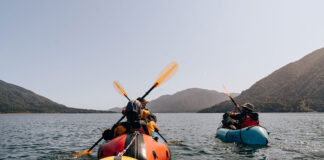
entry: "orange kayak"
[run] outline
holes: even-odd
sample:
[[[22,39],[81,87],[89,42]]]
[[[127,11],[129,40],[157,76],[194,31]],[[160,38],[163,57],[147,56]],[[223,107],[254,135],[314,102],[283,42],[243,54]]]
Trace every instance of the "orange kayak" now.
[[[137,132],[134,133],[124,134],[113,139],[108,141],[99,148],[98,153],[98,158],[103,160],[114,159],[128,159],[149,160],[170,160],[171,158],[170,151],[165,141],[155,133],[151,136]]]

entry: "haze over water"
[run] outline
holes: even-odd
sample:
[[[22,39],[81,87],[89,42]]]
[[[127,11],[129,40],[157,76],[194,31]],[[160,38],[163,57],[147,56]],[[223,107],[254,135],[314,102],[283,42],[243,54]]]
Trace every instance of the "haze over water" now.
[[[260,148],[229,143],[224,143],[215,138],[216,129],[222,119],[222,114],[189,114],[156,114],[158,119],[158,125],[160,129],[160,133],[169,140],[176,141],[182,141],[181,145],[169,145],[173,159],[245,159],[243,158],[253,159],[324,159],[324,113],[261,113],[260,118],[261,124],[266,127],[269,132],[271,137],[269,146]],[[0,159],[70,159],[69,154],[82,151],[90,147],[101,136],[101,132],[104,128],[108,128],[120,118],[121,114],[2,114],[0,117]],[[78,159],[97,159],[96,153],[98,148],[97,146],[93,152],[92,156],[85,156]]]

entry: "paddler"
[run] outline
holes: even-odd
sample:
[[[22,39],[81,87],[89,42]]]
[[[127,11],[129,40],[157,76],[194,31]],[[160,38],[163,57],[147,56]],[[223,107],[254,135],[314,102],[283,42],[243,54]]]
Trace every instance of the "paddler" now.
[[[156,124],[157,120],[156,116],[147,109],[146,106],[146,105],[150,102],[146,100],[141,98],[142,97],[137,98],[137,100],[141,102],[142,107],[143,111],[142,117],[141,118],[146,121],[146,126],[148,133],[146,134],[151,135],[154,131],[158,131],[159,130]]]
[[[241,113],[232,112],[226,113],[223,116],[223,121],[222,121],[224,128],[227,128],[235,130],[235,129],[239,129],[251,126],[258,126],[259,124],[258,113],[254,112],[254,105],[250,103],[246,103],[241,106]]]
[[[127,106],[123,108],[123,109],[122,113],[126,116],[127,120],[128,121],[124,122],[114,125],[111,130],[109,129],[108,129],[103,132],[103,136],[105,140],[109,140],[114,138],[125,133],[133,133],[134,131],[138,131],[144,134],[152,135],[152,134],[156,128],[157,129],[154,119],[156,120],[152,114],[147,110],[145,111],[143,106],[141,105],[148,102],[146,101],[141,102],[137,100],[133,100],[133,101],[128,102]]]

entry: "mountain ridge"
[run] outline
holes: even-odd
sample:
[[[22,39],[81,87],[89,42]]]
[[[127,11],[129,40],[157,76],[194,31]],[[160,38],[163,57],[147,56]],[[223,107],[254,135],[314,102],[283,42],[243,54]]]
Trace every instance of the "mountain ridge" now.
[[[197,88],[190,88],[183,90],[175,93],[171,95],[163,95],[156,99],[151,101],[148,105],[147,108],[151,110],[152,112],[157,113],[191,113],[196,112],[203,108],[207,108],[216,103],[219,103],[228,99],[228,96],[224,93],[218,92],[213,90]],[[233,96],[236,96],[238,94],[234,93],[233,92]]]
[[[147,106],[147,107],[151,112],[156,113],[193,113],[198,111],[201,106],[203,107],[201,108],[207,108],[214,104],[216,102],[224,101],[229,98],[228,97],[225,93],[218,92],[213,90],[198,88],[187,88],[189,89],[182,90],[177,92],[173,94],[169,94],[163,95],[151,101],[150,102]],[[191,97],[199,96],[199,94],[197,94],[197,90],[199,92],[206,92],[202,95],[208,95],[207,101],[211,100],[212,99],[210,103],[204,104],[206,105],[200,103],[199,102],[200,101],[204,100],[204,98],[198,98],[198,100],[193,100],[194,101],[198,101],[198,102],[199,104],[196,105],[198,109],[186,109],[186,107],[182,104],[185,104],[190,103],[185,101],[192,99]],[[122,108],[116,107],[109,110],[110,111],[114,111],[118,112],[119,111],[121,112]],[[175,109],[167,109],[173,106],[177,106],[178,103],[180,107],[175,107]],[[234,97],[240,94],[237,93],[231,93],[233,97]],[[190,92],[189,95],[184,96],[183,93],[187,92],[186,93]],[[217,97],[221,95],[221,100]],[[170,105],[170,100],[172,101]]]
[[[55,102],[47,98],[37,94],[32,91],[16,85],[0,80],[0,113],[113,113],[110,111],[104,111],[88,109],[80,109],[68,107],[64,105]]]
[[[276,70],[269,75],[261,79],[255,83],[248,89],[243,91],[235,100],[239,103],[252,102],[258,109],[258,111],[267,112],[303,112],[316,111],[323,112],[324,110],[324,48],[316,50],[296,61],[290,63]],[[198,111],[200,112],[225,112],[230,110],[231,102],[228,101],[216,104],[209,108]]]

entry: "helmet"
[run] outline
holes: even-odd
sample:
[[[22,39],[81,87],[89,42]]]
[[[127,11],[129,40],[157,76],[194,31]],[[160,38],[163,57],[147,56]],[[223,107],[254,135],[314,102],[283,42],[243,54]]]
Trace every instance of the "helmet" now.
[[[249,103],[246,103],[241,106],[241,107],[245,109],[250,111],[254,111],[255,108],[253,104]]]

